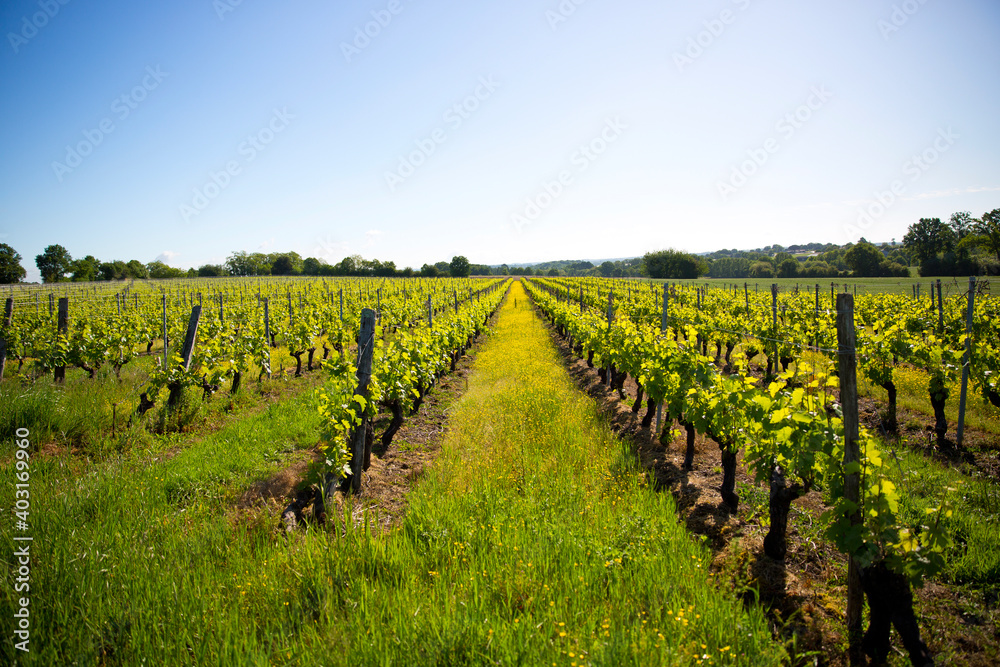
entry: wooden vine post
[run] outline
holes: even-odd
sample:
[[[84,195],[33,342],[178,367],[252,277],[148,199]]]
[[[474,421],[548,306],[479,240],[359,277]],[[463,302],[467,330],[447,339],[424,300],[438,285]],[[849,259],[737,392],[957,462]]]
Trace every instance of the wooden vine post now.
[[[163,351],[163,368],[167,368],[168,358],[168,349],[167,326],[167,297],[165,292],[162,296],[162,329]]]
[[[938,333],[943,335],[944,331],[943,312],[943,308],[942,289],[941,280],[937,278],[936,283],[937,295],[938,317],[939,321],[938,326]]]
[[[8,297],[5,302],[3,323],[4,331],[9,331],[12,325],[13,305],[13,297]],[[2,380],[4,375],[6,363],[8,343],[5,335],[0,335],[0,380]]]
[[[780,372],[779,350],[778,337],[777,314],[777,305],[778,285],[773,283],[771,287],[772,299],[772,332],[774,351],[774,365],[773,369],[776,376]]]
[[[962,447],[964,434],[964,425],[970,364],[971,360],[971,332],[974,310],[976,283],[975,277],[970,276],[969,281],[965,348],[962,366],[962,374],[957,431],[957,445]],[[0,366],[0,377],[2,377],[2,366]]]
[[[58,301],[58,336],[66,336],[68,331],[68,305],[69,301],[68,297],[61,297]],[[65,365],[55,366],[54,373],[54,380],[59,383],[65,382]]]
[[[837,300],[838,371],[845,440],[844,461],[845,470],[850,464],[860,463],[858,402],[857,398],[855,333],[852,294],[840,293]],[[847,625],[849,644],[848,654],[851,667],[865,664],[862,651],[862,615],[864,599],[859,566],[851,556],[848,569],[847,612]],[[860,472],[845,473],[844,486],[844,497],[858,508],[849,518],[852,526],[860,524],[863,520],[860,505]]]
[[[264,326],[266,345],[268,368],[268,377],[271,378],[271,373],[270,369],[271,365],[271,338],[269,320],[269,298],[263,298],[264,316]]]
[[[666,334],[667,325],[669,298],[669,294],[668,283],[663,283],[663,300],[661,316],[661,335]],[[657,404],[656,413],[656,433],[661,433],[661,425],[663,404],[662,401]]]
[[[187,329],[181,354],[181,368],[186,372],[189,368],[197,335],[202,307],[201,305],[195,305],[192,310]],[[170,383],[170,392],[168,400],[168,406],[173,406],[178,403],[182,395],[183,387],[179,382]]]
[[[374,345],[375,313],[371,308],[363,308],[361,315],[361,323],[358,341],[358,355],[357,372],[358,384],[354,394],[364,397],[367,401],[369,395],[369,384],[372,372],[372,361]],[[352,473],[351,486],[354,493],[358,494],[361,489],[361,474],[367,466],[370,456],[370,445],[367,438],[367,418],[363,416],[360,424],[355,430],[352,436],[351,447],[351,469]]]

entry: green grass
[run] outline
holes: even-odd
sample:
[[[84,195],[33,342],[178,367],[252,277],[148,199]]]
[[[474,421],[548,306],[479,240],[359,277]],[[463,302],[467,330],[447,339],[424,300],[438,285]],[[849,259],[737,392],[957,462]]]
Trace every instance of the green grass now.
[[[897,387],[897,403],[899,408],[904,408],[930,416],[934,415],[927,389],[929,375],[923,370],[906,366],[898,366],[893,372],[893,377]],[[995,435],[1000,435],[1000,410],[988,402],[982,395],[977,392],[970,381],[967,395],[965,419],[965,428],[973,428]],[[949,437],[955,439],[958,419],[960,392],[960,380],[948,383],[949,395],[945,405],[945,412],[949,425]],[[888,400],[886,391],[880,387],[869,382],[865,376],[858,374],[858,389],[861,396],[871,396],[885,404]]]
[[[0,662],[21,665],[79,664],[316,665],[346,664],[773,665],[783,660],[759,609],[747,610],[707,572],[711,556],[678,523],[670,494],[653,492],[620,441],[614,438],[591,400],[575,388],[518,284],[518,309],[508,300],[493,338],[479,354],[468,392],[456,405],[440,458],[410,496],[410,507],[401,527],[388,535],[375,532],[362,504],[347,502],[336,532],[312,529],[286,537],[277,527],[278,507],[236,508],[244,489],[276,471],[315,442],[319,420],[312,394],[302,394],[191,442],[174,437],[171,449],[136,450],[98,462],[65,456],[35,455],[31,463],[31,654],[14,654],[10,641],[0,644]],[[14,561],[6,548],[0,607],[4,632],[11,637]],[[0,506],[12,506],[14,486],[6,481],[0,488]],[[13,545],[11,521],[0,525],[0,541]],[[13,466],[6,464],[0,476],[12,481]]]
[[[920,524],[929,521],[926,509],[937,507],[947,494],[952,498],[953,515],[948,522],[953,542],[952,547],[947,556],[943,578],[956,584],[969,584],[994,596],[1000,592],[1000,490],[995,481],[980,476],[970,477],[953,468],[928,459],[919,453],[901,449],[889,457],[888,473],[900,492],[902,522]]]
[[[67,367],[64,385],[54,384],[50,373],[42,374],[29,359],[18,377],[15,364],[9,364],[5,379],[0,384],[0,438],[12,439],[17,428],[28,428],[36,445],[52,444],[71,448],[78,453],[100,457],[148,442],[148,431],[162,432],[187,430],[210,419],[214,413],[246,408],[257,403],[261,392],[269,393],[289,376],[296,363],[285,348],[280,346],[272,350],[274,380],[265,378],[258,393],[257,370],[244,377],[240,392],[234,398],[229,395],[229,380],[206,403],[199,388],[187,388],[181,408],[165,410],[166,390],[156,397],[157,405],[140,421],[132,418],[139,405],[141,392],[145,389],[159,357],[157,342],[151,355],[140,356],[124,366],[119,381],[109,366],[101,368],[93,380],[79,368]],[[322,354],[321,349],[314,359],[314,368],[318,367]]]

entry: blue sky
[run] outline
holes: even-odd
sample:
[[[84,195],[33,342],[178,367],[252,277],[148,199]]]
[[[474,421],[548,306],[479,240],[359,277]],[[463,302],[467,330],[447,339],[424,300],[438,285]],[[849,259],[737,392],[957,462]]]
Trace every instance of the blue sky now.
[[[986,0],[843,0],[819,2],[744,0],[674,3],[639,0],[514,0],[502,3],[383,0],[330,3],[307,0],[176,0],[170,3],[69,0],[9,0],[0,6],[0,85],[4,91],[0,129],[0,239],[21,253],[30,279],[38,279],[33,257],[55,242],[77,257],[167,262],[183,268],[224,261],[232,251],[294,251],[334,262],[355,253],[414,267],[463,254],[477,264],[633,256],[668,246],[695,252],[794,243],[901,239],[912,222],[968,209],[976,216],[1000,206],[1000,41],[1000,4]]]

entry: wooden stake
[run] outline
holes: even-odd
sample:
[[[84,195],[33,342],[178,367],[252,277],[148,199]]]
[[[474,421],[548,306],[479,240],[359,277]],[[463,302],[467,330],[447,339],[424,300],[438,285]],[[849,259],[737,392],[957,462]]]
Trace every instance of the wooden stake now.
[[[960,447],[963,442],[968,380],[971,360],[971,332],[973,317],[976,286],[976,281],[975,277],[970,276],[968,297],[966,331],[965,350],[963,358],[958,421],[957,430],[957,443]]]
[[[8,343],[5,336],[0,335],[0,380],[2,380],[4,375],[7,357]],[[8,297],[5,302],[4,315],[4,331],[10,330],[12,324],[13,302],[13,297]]]
[[[845,293],[837,296],[838,370],[845,439],[844,466],[860,462],[858,407],[857,398],[855,333],[852,295]],[[849,645],[849,658],[851,666],[864,665],[861,645],[862,635],[862,617],[864,597],[860,579],[860,569],[852,556],[848,567],[847,622]],[[844,495],[847,500],[859,507],[849,518],[852,525],[859,525],[862,520],[860,501],[860,472],[845,473],[844,486]]]
[[[361,314],[361,323],[358,341],[358,364],[357,369],[358,384],[355,393],[367,399],[369,395],[369,384],[372,372],[372,360],[374,345],[375,313],[371,308],[364,308]],[[361,489],[361,476],[370,456],[370,450],[367,443],[366,417],[362,417],[361,424],[355,429],[352,439],[351,453],[352,489],[355,494],[359,493]]]

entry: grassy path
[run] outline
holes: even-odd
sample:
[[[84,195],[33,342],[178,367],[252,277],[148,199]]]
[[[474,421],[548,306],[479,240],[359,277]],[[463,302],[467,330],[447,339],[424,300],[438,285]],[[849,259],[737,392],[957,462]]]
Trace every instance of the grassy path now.
[[[589,398],[575,388],[520,284],[516,282],[491,337],[480,351],[467,393],[456,405],[439,459],[411,495],[409,512],[398,531],[383,536],[359,527],[336,533],[312,530],[287,538],[277,529],[275,512],[237,512],[234,501],[242,487],[273,470],[275,451],[307,447],[318,421],[311,396],[298,397],[202,439],[168,461],[141,469],[124,461],[99,467],[81,478],[67,479],[54,462],[32,472],[32,653],[14,654],[8,638],[0,649],[3,664],[104,664],[377,665],[512,664],[535,665],[774,665],[782,660],[763,619],[717,588],[707,570],[710,555],[679,526],[670,494],[652,492]],[[11,636],[15,562],[7,548],[0,611],[5,637]],[[5,467],[0,502],[6,508],[13,503],[13,469]],[[0,540],[12,545],[10,520],[3,522]]]

